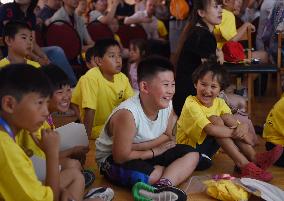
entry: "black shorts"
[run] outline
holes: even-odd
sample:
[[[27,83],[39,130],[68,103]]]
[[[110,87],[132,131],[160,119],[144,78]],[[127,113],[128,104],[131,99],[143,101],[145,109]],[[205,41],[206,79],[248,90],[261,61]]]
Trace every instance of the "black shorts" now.
[[[200,153],[200,157],[199,162],[197,166],[196,170],[204,170],[210,168],[212,165],[212,156],[219,150],[220,146],[217,142],[215,138],[211,136],[207,136],[203,142],[202,144],[196,146],[195,151]]]
[[[191,146],[181,144],[177,144],[176,146],[168,150],[162,154],[152,159],[143,160],[139,159],[128,161],[122,164],[116,164],[113,160],[112,155],[107,158],[105,162],[101,166],[101,174],[114,183],[118,185],[132,187],[135,183],[140,182],[148,183],[149,177],[154,170],[154,166],[158,165],[166,167],[168,166],[176,160],[191,152],[195,152],[194,148],[190,147]]]

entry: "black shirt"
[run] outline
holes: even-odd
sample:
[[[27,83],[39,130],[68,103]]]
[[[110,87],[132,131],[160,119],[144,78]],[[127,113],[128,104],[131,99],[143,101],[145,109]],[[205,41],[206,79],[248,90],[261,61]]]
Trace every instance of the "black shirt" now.
[[[177,65],[176,74],[176,92],[173,99],[173,106],[176,113],[179,116],[187,96],[191,95],[195,95],[196,93],[192,79],[192,74],[197,67],[201,64],[201,58],[209,58],[209,56],[213,54],[216,55],[216,49],[217,45],[216,40],[213,34],[209,31],[207,27],[194,26],[189,32],[186,40],[180,54]]]

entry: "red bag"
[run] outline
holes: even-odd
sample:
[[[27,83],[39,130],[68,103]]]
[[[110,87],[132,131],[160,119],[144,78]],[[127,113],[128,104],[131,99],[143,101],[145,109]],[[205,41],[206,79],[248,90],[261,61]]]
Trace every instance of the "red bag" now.
[[[245,58],[244,48],[243,47],[241,43],[232,41],[228,41],[230,42],[226,42],[223,46],[222,49],[224,56],[224,60],[228,62],[238,63],[239,62],[244,60]]]

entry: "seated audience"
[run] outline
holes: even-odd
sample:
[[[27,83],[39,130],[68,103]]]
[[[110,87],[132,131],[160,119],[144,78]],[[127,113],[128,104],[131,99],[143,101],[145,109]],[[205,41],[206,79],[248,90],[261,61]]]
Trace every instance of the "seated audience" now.
[[[42,8],[37,16],[37,17],[41,19],[44,25],[47,26],[50,24],[50,19],[54,14],[62,5],[61,6],[62,2],[61,0],[47,0],[46,3],[43,8]]]
[[[89,34],[83,19],[75,13],[75,9],[76,9],[79,3],[79,0],[63,0],[63,6],[51,17],[50,21],[52,22],[58,20],[62,20],[70,24],[77,32],[78,33],[81,40],[82,48],[83,52],[84,51],[88,50],[86,49],[94,45],[94,41],[91,38]]]
[[[74,73],[72,68],[69,63],[62,48],[58,47],[59,46],[39,47],[36,41],[36,17],[34,13],[34,9],[36,6],[36,1],[29,0],[25,1],[17,0],[12,3],[7,3],[0,6],[0,36],[2,36],[4,26],[7,22],[12,21],[23,21],[27,23],[31,27],[32,31],[32,50],[29,56],[31,60],[36,61],[43,65],[47,64],[51,62],[62,68],[63,71],[67,74],[72,86],[76,85],[77,80]],[[2,47],[3,56],[7,56],[7,49]]]
[[[154,0],[147,0],[146,2],[146,6],[145,10],[136,12],[131,16],[127,17],[124,19],[124,23],[128,25],[133,24],[141,24],[145,31],[146,31],[148,40],[149,39],[159,39],[158,26],[158,19],[154,16],[156,4],[156,1]]]

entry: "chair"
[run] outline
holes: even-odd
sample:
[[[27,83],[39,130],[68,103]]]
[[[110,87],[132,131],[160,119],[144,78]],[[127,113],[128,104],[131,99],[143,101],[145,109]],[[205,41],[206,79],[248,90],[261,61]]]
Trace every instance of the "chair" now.
[[[98,21],[92,21],[87,25],[87,29],[93,41],[96,41],[101,39],[112,38],[114,37],[112,32],[108,26]]]
[[[68,60],[73,61],[77,60],[78,55],[80,55],[82,46],[81,45],[81,41],[79,36],[76,30],[67,22],[60,20],[58,20],[53,22],[47,27],[46,34],[46,45],[49,46],[57,46],[61,47],[64,51]]]
[[[241,39],[241,41],[246,41],[247,43],[247,56],[249,63],[247,64],[226,64],[224,65],[228,72],[234,74],[247,74],[248,80],[248,86],[247,84],[248,92],[248,107],[247,105],[248,110],[248,114],[251,115],[252,113],[252,106],[254,99],[254,74],[259,73],[277,73],[278,75],[278,69],[276,65],[270,64],[253,64],[251,63],[252,53],[252,44],[251,33],[251,29],[249,26],[248,29]]]
[[[138,39],[143,39],[147,40],[147,35],[144,29],[141,25],[136,24],[134,25],[121,25],[117,33],[119,36],[121,40],[122,44],[125,48],[129,48],[129,43],[131,40]]]

